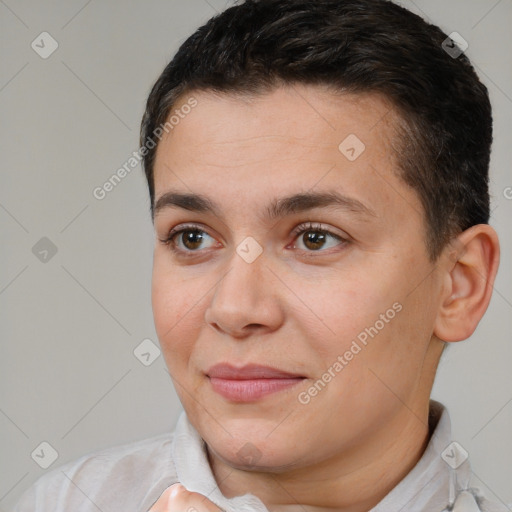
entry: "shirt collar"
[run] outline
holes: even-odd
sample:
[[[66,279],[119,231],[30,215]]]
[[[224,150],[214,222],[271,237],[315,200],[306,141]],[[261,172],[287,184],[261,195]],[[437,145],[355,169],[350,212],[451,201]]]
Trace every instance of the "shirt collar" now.
[[[205,496],[219,507],[226,512],[268,512],[267,508],[256,496],[249,494],[232,498],[227,498],[221,493],[215,480],[208,461],[204,441],[189,420],[184,411],[180,416],[175,430],[172,448],[172,452],[178,479],[188,491],[200,493]]]
[[[451,424],[448,412],[444,406],[438,402],[430,400],[429,428],[432,433],[426,449],[420,460],[404,479],[378,504],[369,512],[396,512],[412,510],[450,510],[463,491],[468,490],[471,471],[467,453],[461,445],[451,441]],[[179,418],[175,431],[172,449],[178,479],[189,491],[201,493],[226,512],[269,512],[261,500],[254,495],[248,494],[228,499],[220,492],[209,465],[204,441],[183,411]]]

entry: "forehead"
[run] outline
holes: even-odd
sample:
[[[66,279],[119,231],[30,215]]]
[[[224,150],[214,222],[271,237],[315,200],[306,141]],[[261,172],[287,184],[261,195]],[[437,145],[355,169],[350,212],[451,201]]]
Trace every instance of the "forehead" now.
[[[335,93],[322,86],[297,85],[277,88],[266,93],[256,95],[220,94],[207,91],[197,91],[181,97],[170,114],[175,124],[159,145],[159,150],[171,144],[177,149],[184,144],[201,149],[206,145],[221,155],[231,148],[243,149],[245,154],[240,157],[245,158],[250,150],[260,151],[262,146],[268,149],[279,146],[282,151],[284,144],[306,147],[332,147],[334,143],[341,142],[348,135],[352,134],[376,148],[376,141],[388,142],[393,133],[393,121],[396,117],[395,109],[381,94],[361,94]],[[192,98],[198,105],[186,115],[176,115]]]
[[[393,148],[394,126],[397,115],[390,103],[380,95],[368,94],[335,94],[323,87],[294,85],[280,88],[264,94],[253,96],[240,96],[200,91],[182,97],[173,108],[173,114],[193,98],[197,105],[180,119],[158,145],[154,169],[156,200],[169,189],[180,188],[184,191],[207,194],[234,200],[245,192],[256,198],[259,192],[267,196],[314,189],[334,190],[384,208],[397,197],[396,188],[403,187],[402,196],[412,193],[396,176],[397,154]],[[384,179],[392,186],[385,186]]]

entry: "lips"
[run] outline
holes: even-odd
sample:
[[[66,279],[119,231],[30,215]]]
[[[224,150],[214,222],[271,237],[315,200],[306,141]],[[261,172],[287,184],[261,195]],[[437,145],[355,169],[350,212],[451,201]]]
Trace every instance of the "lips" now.
[[[210,377],[224,379],[239,380],[262,379],[275,379],[298,378],[302,378],[303,376],[279,370],[265,366],[253,364],[249,364],[239,368],[237,368],[227,363],[222,363],[214,365],[205,373]]]
[[[238,368],[226,363],[223,363],[212,366],[206,373],[214,391],[230,401],[237,402],[249,402],[256,401],[268,395],[282,391],[296,385],[301,382],[306,377],[296,374],[287,372],[266,366],[251,364]]]

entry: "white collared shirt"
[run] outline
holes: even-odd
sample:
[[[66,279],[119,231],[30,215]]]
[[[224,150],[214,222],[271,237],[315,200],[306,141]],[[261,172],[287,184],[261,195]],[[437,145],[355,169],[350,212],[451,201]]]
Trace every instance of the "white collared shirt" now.
[[[204,442],[186,415],[182,412],[174,432],[90,454],[54,470],[40,478],[22,497],[14,512],[99,512],[135,511],[147,512],[167,487],[180,481],[188,490],[201,493],[226,512],[269,512],[261,500],[252,494],[229,498],[223,496],[217,485],[208,462]],[[471,471],[466,452],[451,439],[451,427],[448,412],[439,402],[431,401],[429,422],[433,433],[424,454],[409,474],[369,512],[508,512],[512,509],[500,502],[491,502],[477,489],[470,486]]]

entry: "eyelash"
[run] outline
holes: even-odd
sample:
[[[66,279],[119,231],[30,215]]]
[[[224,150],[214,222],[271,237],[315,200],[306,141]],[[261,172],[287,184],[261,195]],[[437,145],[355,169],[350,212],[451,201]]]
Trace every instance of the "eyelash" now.
[[[160,239],[160,242],[168,246],[173,253],[186,257],[195,257],[202,250],[197,250],[195,251],[178,249],[174,241],[174,239],[183,233],[189,231],[194,231],[202,233],[208,233],[198,225],[192,224],[182,226],[178,229],[173,229],[170,231],[165,239]],[[292,233],[293,240],[297,239],[306,232],[311,231],[318,233],[322,235],[327,235],[339,241],[341,246],[344,246],[350,242],[350,240],[332,232],[324,228],[319,224],[310,223],[304,223],[296,227]],[[315,251],[299,249],[311,255],[317,253],[328,252],[320,250]]]

